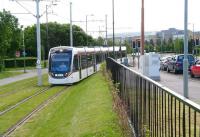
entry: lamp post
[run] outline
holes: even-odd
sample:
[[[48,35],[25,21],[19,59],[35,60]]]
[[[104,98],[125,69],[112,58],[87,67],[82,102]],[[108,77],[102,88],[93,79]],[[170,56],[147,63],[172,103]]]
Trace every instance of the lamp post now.
[[[188,52],[188,0],[185,0],[184,3],[184,53],[183,68],[183,85],[184,93],[184,97],[188,98],[189,97],[188,94],[188,60],[187,56]]]
[[[142,0],[141,14],[141,52],[140,50],[142,56],[143,54],[144,56],[144,0]]]
[[[88,16],[95,16],[92,14],[88,15],[86,15],[86,35],[88,31],[87,32],[87,27],[88,23],[87,25],[88,20]],[[86,38],[86,46],[88,46],[88,35]]]

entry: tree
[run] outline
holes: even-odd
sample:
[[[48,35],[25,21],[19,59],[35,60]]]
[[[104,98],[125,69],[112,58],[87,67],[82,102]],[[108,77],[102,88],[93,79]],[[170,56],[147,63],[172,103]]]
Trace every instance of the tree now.
[[[46,55],[45,56],[46,59],[50,48],[61,45],[64,46],[69,46],[70,44],[70,25],[68,24],[60,24],[56,22],[51,22],[49,23],[48,24],[48,31],[49,47],[47,47],[46,32],[46,24],[41,24],[41,44],[43,51],[42,53]],[[81,46],[85,46],[87,43],[88,40],[88,45],[94,45],[94,39],[90,36],[85,33],[82,28],[78,27],[80,26],[73,25],[73,45],[74,47]],[[28,56],[35,56],[37,55],[36,48],[36,26],[34,25],[35,26],[30,26],[25,29],[25,42],[27,49]]]
[[[14,17],[14,16],[10,14],[10,12],[3,10],[4,11],[0,12],[0,45],[0,71],[2,71],[3,67],[3,59],[7,56],[11,55],[14,56],[14,52],[18,49],[19,49],[20,37],[20,29],[18,27],[18,19]]]
[[[127,53],[129,54],[133,52],[133,49],[130,42],[127,40],[124,41],[124,46],[126,46]]]

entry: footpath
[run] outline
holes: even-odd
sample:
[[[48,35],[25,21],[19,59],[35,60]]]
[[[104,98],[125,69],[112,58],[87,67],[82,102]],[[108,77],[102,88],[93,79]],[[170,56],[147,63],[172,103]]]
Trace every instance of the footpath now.
[[[35,69],[33,70],[27,70],[27,72],[23,74],[12,77],[1,79],[0,80],[0,86],[8,84],[14,82],[21,80],[22,80],[36,76],[37,76],[37,70]],[[42,69],[42,74],[43,74],[47,73],[47,69]]]

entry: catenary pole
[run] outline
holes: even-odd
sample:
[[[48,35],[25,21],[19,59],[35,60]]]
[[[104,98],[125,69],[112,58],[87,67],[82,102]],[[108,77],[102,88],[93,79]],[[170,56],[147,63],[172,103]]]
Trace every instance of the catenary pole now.
[[[36,24],[37,28],[36,27],[37,35],[37,67],[38,81],[38,86],[41,86],[42,84],[42,76],[41,61],[41,43],[40,28],[40,21],[39,8],[39,4],[40,0],[36,0],[36,9],[37,15],[36,13],[37,22],[37,26]]]
[[[107,32],[107,13],[105,16],[105,23],[106,33],[106,37],[105,44],[107,47],[107,39],[108,41]]]
[[[70,46],[73,47],[73,31],[72,28],[73,30],[72,25],[72,2],[70,2]]]
[[[113,43],[113,56],[115,60],[115,48],[114,50],[115,44],[115,19],[114,14],[115,16],[114,11],[114,0],[112,0],[112,11],[113,25],[113,38],[112,38],[113,40],[112,45]]]

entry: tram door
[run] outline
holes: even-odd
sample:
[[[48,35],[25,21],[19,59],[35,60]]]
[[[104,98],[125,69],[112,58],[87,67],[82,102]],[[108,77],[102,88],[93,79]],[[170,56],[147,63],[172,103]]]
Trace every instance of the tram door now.
[[[82,78],[81,69],[82,71],[81,64],[81,56],[79,54],[78,58],[79,70],[79,77],[80,81]]]
[[[94,68],[94,72],[98,71],[97,70],[96,59],[96,54],[93,54],[93,62],[94,66],[93,64]]]

